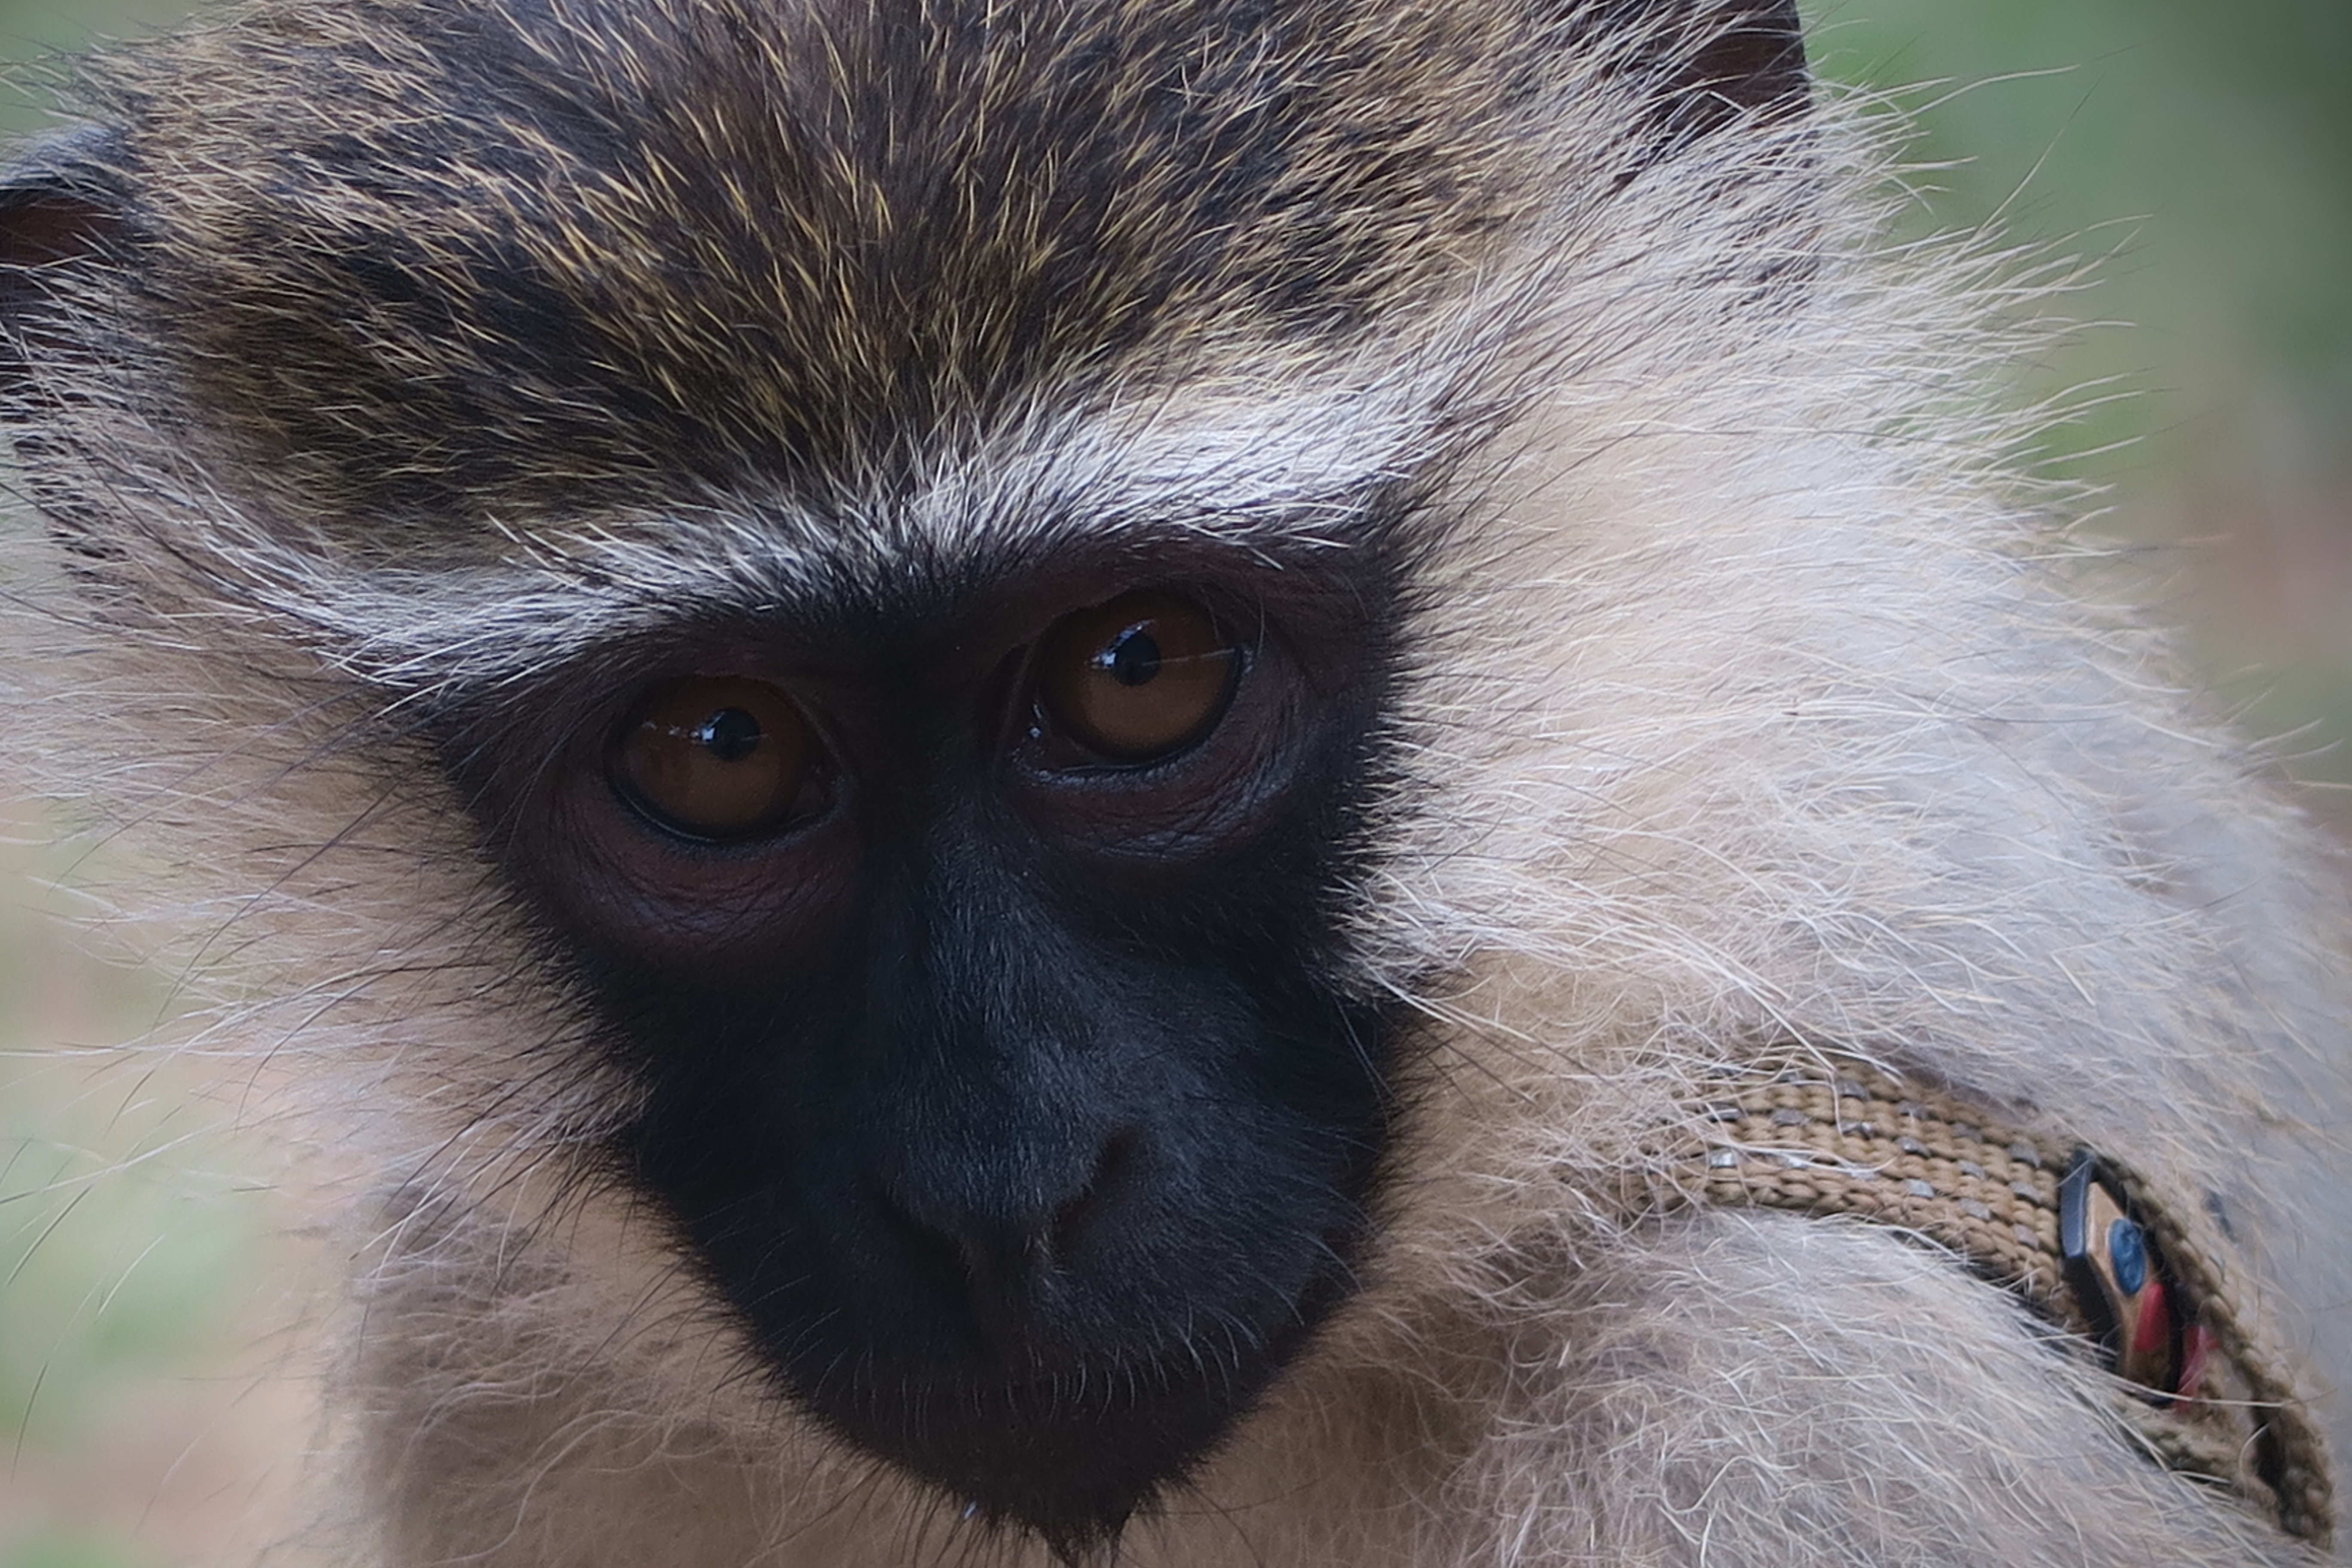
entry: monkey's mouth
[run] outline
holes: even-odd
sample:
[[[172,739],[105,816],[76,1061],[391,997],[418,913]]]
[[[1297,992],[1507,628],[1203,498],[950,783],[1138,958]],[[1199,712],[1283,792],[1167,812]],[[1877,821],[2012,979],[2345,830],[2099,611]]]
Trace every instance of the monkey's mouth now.
[[[1200,1273],[1170,1258],[1143,1287],[1165,1307],[1156,1323],[1136,1321],[1134,1294],[1123,1314],[1096,1319],[1096,1329],[1031,1339],[982,1333],[916,1356],[834,1323],[784,1323],[752,1310],[756,1332],[793,1400],[863,1450],[943,1489],[968,1521],[1032,1532],[1065,1561],[1095,1561],[1132,1521],[1201,1466],[1351,1293],[1367,1225],[1360,1215],[1350,1223],[1295,1236],[1288,1247],[1291,1289],[1222,1300],[1202,1288]],[[1139,1281],[1077,1278],[1073,1292],[1104,1303]],[[926,1295],[919,1310],[940,1310],[940,1295]]]
[[[1112,1543],[1129,1521],[1186,1479],[1248,1411],[1352,1289],[1353,1274],[1341,1261],[1355,1252],[1361,1237],[1352,1228],[1324,1238],[1318,1251],[1327,1262],[1286,1304],[1261,1304],[1247,1321],[1202,1304],[1202,1318],[1217,1323],[1215,1333],[1139,1357],[1102,1351],[1003,1356],[950,1366],[877,1366],[866,1373],[805,1377],[787,1361],[783,1372],[800,1400],[851,1441],[949,1491],[973,1521],[1032,1531],[1066,1562],[1087,1561]]]
[[[1084,1560],[1198,1468],[1351,1293],[1385,1186],[1390,1099],[1371,1064],[1393,1038],[1386,1017],[1342,1016],[1339,1026],[1204,1026],[1218,1012],[1168,1004],[1181,1030],[1110,1036],[1098,1050],[1054,1057],[1071,1086],[1046,1078],[1017,1096],[982,1073],[905,1084],[885,1077],[853,1099],[809,1090],[803,1079],[667,1069],[646,1117],[614,1150],[631,1186],[662,1200],[699,1273],[733,1310],[780,1392],[845,1440],[944,1491],[948,1511],[1034,1534],[1068,1561]],[[1255,1075],[1244,1094],[1184,1059],[1212,1045]],[[910,1054],[903,1040],[881,1036],[849,1063],[860,1072]],[[720,1062],[762,1061],[781,1049],[761,1037]],[[1147,1104],[1130,1078],[1160,1085]]]
[[[986,1384],[965,1381],[877,1386],[853,1424],[842,1412],[834,1417],[861,1444],[946,1489],[978,1521],[1032,1531],[1066,1559],[1081,1559],[1108,1543],[1160,1492],[1181,1480],[1277,1372],[1290,1347],[1269,1346],[1208,1375],[1189,1361],[1134,1366],[1077,1363],[1042,1382]]]

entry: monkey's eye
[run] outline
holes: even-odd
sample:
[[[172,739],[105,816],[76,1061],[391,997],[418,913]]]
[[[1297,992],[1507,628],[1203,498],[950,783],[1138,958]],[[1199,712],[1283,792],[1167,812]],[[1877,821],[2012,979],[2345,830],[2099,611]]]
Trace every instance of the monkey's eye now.
[[[1035,679],[1040,702],[1050,718],[1073,739],[1097,755],[1118,762],[1143,762],[1174,752],[1202,736],[1223,714],[1241,673],[1242,651],[1204,607],[1175,594],[1143,590],[1065,617],[1049,630],[1040,648]]]
[[[809,721],[796,702],[773,685],[743,677],[690,677],[656,687],[617,735],[610,768],[618,792],[659,826],[689,837],[734,841],[771,831],[810,809],[818,747]]]

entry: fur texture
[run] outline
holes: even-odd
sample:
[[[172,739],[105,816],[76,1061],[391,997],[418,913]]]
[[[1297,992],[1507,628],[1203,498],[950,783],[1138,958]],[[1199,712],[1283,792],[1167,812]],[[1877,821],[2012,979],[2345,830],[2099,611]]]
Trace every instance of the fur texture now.
[[[2149,1462],[2090,1363],[1954,1260],[1883,1229],[1758,1214],[1669,1212],[1643,1152],[1693,1111],[1705,1074],[1777,1040],[1864,1053],[2222,1202],[2245,1246],[2244,1299],[2281,1321],[2344,1434],[2347,961],[2341,900],[2315,837],[2178,682],[2161,637],[2090,601],[2097,580],[2008,456],[2034,422],[1983,406],[2007,295],[1997,262],[1880,246],[1878,129],[1792,93],[1769,12],[1423,0],[1400,5],[728,0],[274,0],[92,69],[83,136],[36,184],[68,221],[20,305],[19,447],[37,506],[9,547],[10,743],[168,864],[135,896],[173,906],[219,1000],[214,1043],[305,1059],[314,1121],[371,1173],[341,1393],[350,1510],[319,1527],[354,1565],[1037,1563],[1045,1550],[842,1446],[782,1400],[664,1222],[587,1155],[642,1090],[592,1049],[580,990],[492,869],[430,740],[437,713],[715,611],[802,614],[846,584],[919,594],[1063,550],[1182,537],[1276,571],[1366,544],[1378,516],[1411,542],[1410,672],[1349,936],[1355,985],[1410,998],[1430,1021],[1409,1066],[1399,1182],[1355,1300],[1207,1466],[1115,1549],[1142,1566],[2300,1563],[2313,1559],[2248,1508]]]

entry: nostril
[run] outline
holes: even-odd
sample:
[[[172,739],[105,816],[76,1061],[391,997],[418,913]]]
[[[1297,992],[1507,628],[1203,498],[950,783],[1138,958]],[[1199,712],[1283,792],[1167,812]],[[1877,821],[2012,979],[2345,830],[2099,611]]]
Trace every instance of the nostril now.
[[[966,1229],[935,1221],[888,1182],[875,1181],[866,1189],[872,1211],[914,1258],[922,1260],[929,1271],[960,1284],[973,1272],[974,1247]]]
[[[1087,1183],[1075,1196],[1056,1208],[1042,1236],[1047,1259],[1056,1264],[1066,1264],[1077,1255],[1088,1228],[1121,1184],[1133,1162],[1140,1138],[1135,1130],[1127,1128],[1107,1140]]]
[[[1142,1148],[1141,1130],[1129,1127],[1104,1140],[1082,1182],[1061,1189],[1069,1195],[1058,1204],[1040,1204],[1037,1190],[981,1192],[931,1172],[904,1172],[873,1181],[868,1188],[877,1215],[905,1249],[898,1255],[936,1282],[938,1289],[967,1300],[992,1337],[1025,1337],[1067,1287],[1056,1279],[1101,1251],[1097,1238],[1132,1179]]]

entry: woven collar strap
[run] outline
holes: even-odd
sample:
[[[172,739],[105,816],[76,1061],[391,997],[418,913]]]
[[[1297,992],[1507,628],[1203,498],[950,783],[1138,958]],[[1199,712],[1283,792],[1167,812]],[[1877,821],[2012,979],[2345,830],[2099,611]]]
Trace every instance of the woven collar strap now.
[[[1710,1204],[1856,1217],[1898,1228],[1943,1247],[2088,1348],[2117,1377],[2118,1405],[2150,1452],[2169,1468],[2237,1490],[2292,1534],[2326,1547],[2333,1537],[2334,1506],[2326,1443],[2277,1352],[2230,1289],[2226,1244],[2198,1212],[2169,1205],[2117,1161],[1997,1126],[1980,1108],[1854,1061],[1734,1073],[1709,1086],[1699,1145],[1685,1152],[1685,1192]]]

